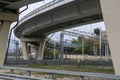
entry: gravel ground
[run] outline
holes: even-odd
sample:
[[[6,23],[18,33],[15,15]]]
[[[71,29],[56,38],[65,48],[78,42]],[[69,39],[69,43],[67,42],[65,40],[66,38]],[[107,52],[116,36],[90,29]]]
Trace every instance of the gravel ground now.
[[[79,77],[75,78],[77,77],[66,77],[62,78],[58,78],[55,80],[80,80],[80,78]],[[105,79],[97,78],[85,77],[84,80],[113,80],[111,79]]]

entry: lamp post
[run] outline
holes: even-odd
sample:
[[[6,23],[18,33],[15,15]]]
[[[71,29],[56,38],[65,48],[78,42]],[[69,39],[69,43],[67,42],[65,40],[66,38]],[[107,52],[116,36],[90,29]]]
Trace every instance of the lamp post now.
[[[101,49],[101,28],[100,26],[99,35],[99,48],[100,58],[100,62],[102,60]]]

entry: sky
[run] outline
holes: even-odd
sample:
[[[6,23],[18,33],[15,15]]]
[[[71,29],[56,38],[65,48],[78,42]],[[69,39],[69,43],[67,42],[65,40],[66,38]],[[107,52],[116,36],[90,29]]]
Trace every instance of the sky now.
[[[80,26],[70,29],[71,30],[76,29],[80,31],[85,31],[91,33],[92,32],[93,33],[94,28],[100,28],[101,27],[103,31],[105,31],[105,27],[104,22],[100,22],[92,24],[91,24]],[[45,0],[43,1],[32,4],[29,5],[27,10],[25,11],[21,14],[20,13],[19,19],[20,19],[24,16],[30,12],[43,5],[50,2],[51,1],[53,0]],[[52,38],[52,39],[57,40],[59,39],[60,32],[56,32]],[[66,38],[71,40],[73,38],[71,36],[67,36]],[[15,38],[13,33],[12,35],[12,39],[17,39],[16,36]],[[24,7],[23,7],[19,10],[21,11],[26,8]],[[12,27],[16,24],[14,23],[10,26]]]
[[[97,23],[90,24],[86,25],[80,26],[74,28],[66,29],[67,31],[71,31],[75,32],[72,30],[76,30],[76,33],[79,33],[79,31],[84,31],[90,34],[92,33],[93,34],[94,33],[94,29],[97,28],[101,28],[103,32],[104,31],[106,30],[105,27],[104,22],[99,22]],[[52,38],[53,39],[57,41],[58,40],[60,40],[60,33],[61,31],[57,32],[56,32]],[[74,39],[72,38],[76,39],[77,37],[70,36],[66,35],[64,35],[64,40],[69,40],[67,41]],[[50,36],[51,36],[51,35],[50,34]]]

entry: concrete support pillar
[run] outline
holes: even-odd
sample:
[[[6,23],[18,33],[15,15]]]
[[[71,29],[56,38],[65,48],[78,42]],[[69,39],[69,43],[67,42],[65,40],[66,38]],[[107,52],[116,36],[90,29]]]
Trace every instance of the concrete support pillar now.
[[[111,53],[112,58],[115,71],[115,74],[120,75],[120,0],[100,0],[102,10],[105,23],[107,32],[108,39],[110,47]]]
[[[8,38],[9,31],[11,22],[7,21],[4,21],[2,25],[0,27],[0,66],[4,64],[4,62],[6,54],[6,50]]]
[[[39,42],[38,54],[38,60],[43,60],[43,56],[45,47],[45,41],[46,43],[45,39],[41,39],[40,44]]]
[[[26,54],[28,54],[28,49],[27,51],[28,47],[27,49],[26,44],[25,42],[35,42],[39,43],[37,54],[37,58],[38,60],[42,60],[43,58],[44,50],[45,46],[45,42],[46,42],[45,38],[22,38],[20,39],[23,45],[22,49],[23,47],[23,55],[24,59],[28,59],[30,57]]]
[[[22,41],[22,47],[23,59],[26,60],[28,59],[28,55],[27,44],[25,41]]]

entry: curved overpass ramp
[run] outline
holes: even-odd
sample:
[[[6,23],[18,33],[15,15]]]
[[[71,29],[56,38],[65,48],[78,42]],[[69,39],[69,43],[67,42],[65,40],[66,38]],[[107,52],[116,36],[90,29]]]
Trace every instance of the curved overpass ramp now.
[[[30,38],[41,38],[46,36],[51,33],[65,29],[72,28],[70,27],[75,27],[81,25],[97,22],[103,20],[101,11],[100,4],[99,0],[94,0],[96,1],[90,0],[55,0],[35,10],[28,14],[20,20],[19,24],[15,30],[15,35],[19,38],[23,37]]]

